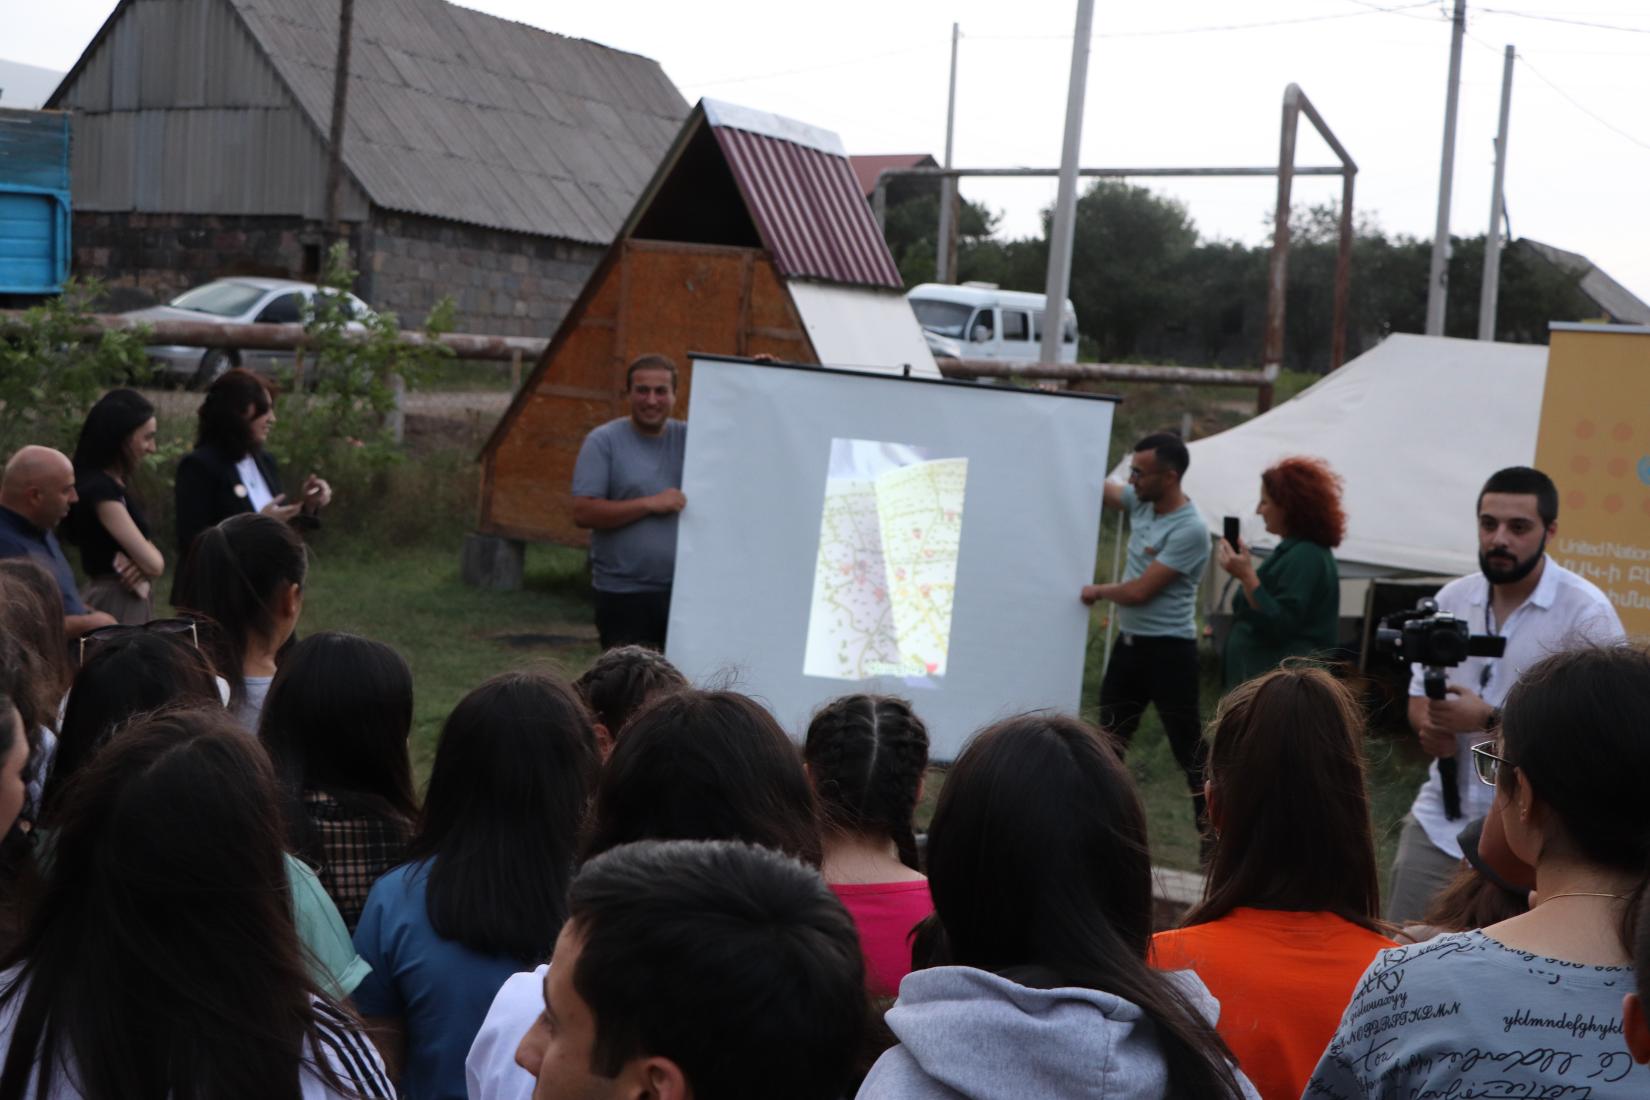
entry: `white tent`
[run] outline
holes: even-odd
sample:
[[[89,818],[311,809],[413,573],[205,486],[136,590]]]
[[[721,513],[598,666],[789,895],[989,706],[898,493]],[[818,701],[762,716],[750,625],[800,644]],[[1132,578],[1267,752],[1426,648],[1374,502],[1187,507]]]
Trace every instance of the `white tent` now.
[[[1243,516],[1243,538],[1262,548],[1275,544],[1255,514],[1261,471],[1286,455],[1323,457],[1343,478],[1348,534],[1336,553],[1344,575],[1410,572],[1439,575],[1467,574],[1477,568],[1473,510],[1484,479],[1499,467],[1533,464],[1547,359],[1546,347],[1410,335],[1394,335],[1287,402],[1233,429],[1190,443],[1191,463],[1184,484],[1212,533],[1220,533],[1224,515]]]

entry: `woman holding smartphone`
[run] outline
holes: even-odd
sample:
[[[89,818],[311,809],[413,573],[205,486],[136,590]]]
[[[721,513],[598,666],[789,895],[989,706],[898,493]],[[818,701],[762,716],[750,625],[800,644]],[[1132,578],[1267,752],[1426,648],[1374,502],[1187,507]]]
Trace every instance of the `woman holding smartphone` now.
[[[331,501],[331,486],[312,472],[292,499],[284,492],[278,466],[265,446],[275,419],[273,394],[267,383],[253,372],[238,368],[223,373],[208,390],[198,413],[197,445],[178,465],[175,487],[177,545],[181,561],[199,533],[236,514],[257,512],[301,527],[318,525],[317,513]]]
[[[1228,690],[1281,664],[1286,657],[1322,654],[1338,645],[1339,591],[1338,570],[1332,551],[1343,539],[1347,522],[1341,504],[1341,480],[1321,458],[1288,457],[1262,472],[1258,512],[1268,532],[1282,541],[1257,565],[1243,539],[1234,546],[1223,538],[1217,542],[1217,564],[1239,582],[1243,590],[1233,601],[1233,625],[1224,649],[1224,688]]]

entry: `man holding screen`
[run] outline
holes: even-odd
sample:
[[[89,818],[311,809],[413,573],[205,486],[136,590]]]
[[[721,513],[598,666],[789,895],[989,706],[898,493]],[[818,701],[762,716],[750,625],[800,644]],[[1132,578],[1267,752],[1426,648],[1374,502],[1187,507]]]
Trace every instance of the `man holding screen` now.
[[[592,430],[584,441],[574,469],[572,518],[577,526],[592,530],[590,552],[597,628],[603,650],[632,643],[664,650],[674,572],[678,516],[687,502],[681,490],[687,424],[672,417],[678,371],[672,359],[661,355],[643,355],[628,365],[626,387],[630,413]]]
[[[1116,583],[1084,586],[1080,594],[1085,605],[1104,600],[1115,603],[1120,632],[1102,683],[1099,702],[1101,725],[1126,748],[1148,706],[1154,702],[1175,756],[1185,775],[1200,826],[1204,820],[1203,749],[1199,708],[1195,610],[1196,585],[1210,554],[1209,533],[1180,483],[1190,461],[1186,445],[1174,434],[1158,433],[1139,440],[1132,452],[1128,486],[1106,481],[1103,488],[1105,508],[1129,512],[1131,527],[1124,578]]]

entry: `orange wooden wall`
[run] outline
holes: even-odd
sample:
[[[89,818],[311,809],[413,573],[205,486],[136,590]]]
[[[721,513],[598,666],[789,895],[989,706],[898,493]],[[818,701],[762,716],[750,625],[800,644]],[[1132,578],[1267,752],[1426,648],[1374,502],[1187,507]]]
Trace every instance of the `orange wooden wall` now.
[[[818,363],[785,287],[765,252],[741,248],[631,240],[620,243],[594,274],[483,454],[479,530],[507,537],[585,546],[589,535],[572,524],[570,483],[580,444],[590,429],[629,412],[623,395],[626,365],[640,354],[655,353],[671,356],[681,371],[675,415],[685,418],[691,384],[690,352],[747,356],[767,353],[787,362]]]

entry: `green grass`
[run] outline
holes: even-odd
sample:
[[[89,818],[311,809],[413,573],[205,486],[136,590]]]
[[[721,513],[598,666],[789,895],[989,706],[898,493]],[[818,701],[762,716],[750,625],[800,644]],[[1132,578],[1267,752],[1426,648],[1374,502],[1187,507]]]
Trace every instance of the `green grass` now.
[[[461,696],[496,672],[539,666],[571,679],[598,654],[584,552],[557,547],[528,546],[525,589],[508,593],[478,591],[458,578],[459,547],[474,510],[475,474],[472,451],[438,449],[410,457],[382,480],[377,501],[357,506],[343,499],[335,503],[328,527],[312,538],[313,557],[300,633],[342,629],[389,643],[404,655],[413,670],[416,700],[412,752],[417,774],[425,777],[441,724]],[[1140,786],[1156,863],[1190,869],[1197,866],[1198,847],[1187,791],[1154,709],[1148,711],[1129,750],[1128,763]],[[1138,436],[1163,427],[1178,428],[1184,413],[1192,414],[1194,439],[1240,422],[1253,414],[1253,389],[1122,385],[1105,387],[1124,396],[1112,437],[1112,462]],[[1410,739],[1371,737],[1368,750],[1376,832],[1384,869],[1424,767]],[[1104,621],[1098,613],[1092,623],[1082,693],[1082,715],[1094,721],[1104,650]],[[1117,516],[1107,514],[1101,529],[1096,579],[1110,579]],[[944,768],[932,770],[917,820],[925,827],[944,780]],[[1206,718],[1218,700],[1218,679],[1210,656],[1201,695]],[[1286,374],[1278,384],[1278,402],[1315,380],[1313,376]],[[169,519],[169,491],[157,481],[150,491],[157,519]],[[182,449],[190,425],[180,418],[166,426],[175,449]],[[170,591],[169,577],[156,590]]]
[[[559,547],[529,546],[524,589],[517,592],[481,591],[462,584],[458,575],[458,541],[437,541],[398,547],[375,546],[359,537],[318,544],[313,557],[300,633],[339,630],[366,635],[394,646],[410,664],[415,684],[415,712],[411,743],[415,770],[425,777],[442,722],[461,697],[493,674],[512,669],[542,668],[571,680],[598,655],[583,552]]]

